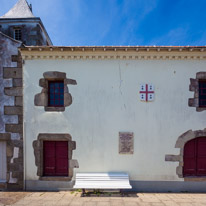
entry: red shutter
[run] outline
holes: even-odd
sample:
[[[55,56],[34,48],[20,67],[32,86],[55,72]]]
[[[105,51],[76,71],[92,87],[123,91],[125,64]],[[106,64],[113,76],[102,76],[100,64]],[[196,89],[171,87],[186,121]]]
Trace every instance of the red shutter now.
[[[184,151],[184,176],[191,176],[196,174],[196,141],[194,140],[192,140],[190,141],[185,144]]]
[[[55,174],[55,142],[53,141],[45,141],[43,145],[44,153],[44,175],[47,176],[54,176]]]
[[[64,141],[58,141],[60,142],[56,142],[56,175],[61,176],[67,176],[68,174],[68,142]]]
[[[197,152],[197,175],[202,175],[200,176],[206,175],[206,138],[198,138],[197,141],[197,149],[198,147]]]
[[[68,142],[66,141],[44,141],[43,145],[44,153],[43,151],[44,159],[44,176],[68,176]]]

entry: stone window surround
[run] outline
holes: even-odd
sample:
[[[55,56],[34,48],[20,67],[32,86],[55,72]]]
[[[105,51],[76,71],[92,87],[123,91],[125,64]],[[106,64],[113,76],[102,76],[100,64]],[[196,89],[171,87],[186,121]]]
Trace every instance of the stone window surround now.
[[[206,128],[203,130],[197,130],[195,131],[189,130],[178,137],[177,142],[176,140],[175,148],[180,148],[180,152],[179,155],[165,155],[165,161],[178,162],[179,162],[179,164],[176,169],[176,174],[177,174],[179,178],[184,178],[184,181],[206,181],[206,178],[201,176],[195,177],[184,177],[183,174],[183,169],[184,163],[183,159],[184,151],[184,147],[187,142],[193,139],[200,137],[206,137]]]
[[[72,159],[72,151],[76,149],[76,142],[71,140],[73,139],[72,138],[70,134],[63,134],[45,133],[41,133],[40,135],[39,133],[37,140],[33,141],[33,145],[35,160],[35,164],[37,167],[37,176],[39,176],[39,180],[54,181],[69,181],[72,179],[73,175],[73,169],[75,168],[79,168],[78,161]],[[68,160],[69,162],[68,175],[67,177],[55,176],[43,176],[43,141],[68,141]]]
[[[72,103],[72,97],[68,89],[67,84],[75,85],[77,84],[76,80],[66,78],[66,73],[62,72],[54,71],[49,71],[44,73],[43,74],[44,78],[41,78],[39,81],[39,86],[43,88],[41,92],[41,93],[36,94],[34,100],[34,105],[37,106],[44,106],[46,112],[47,111],[51,111],[61,112],[65,111],[65,107],[67,107],[71,105]],[[63,81],[64,83],[64,106],[62,107],[52,107],[48,106],[48,93],[49,81]]]
[[[206,72],[199,72],[197,73],[196,74],[196,79],[194,79],[190,78],[190,82],[189,91],[195,92],[194,93],[194,98],[189,98],[188,103],[189,106],[192,107],[196,107],[196,111],[199,112],[206,110],[206,107],[199,107],[199,80],[206,80]]]

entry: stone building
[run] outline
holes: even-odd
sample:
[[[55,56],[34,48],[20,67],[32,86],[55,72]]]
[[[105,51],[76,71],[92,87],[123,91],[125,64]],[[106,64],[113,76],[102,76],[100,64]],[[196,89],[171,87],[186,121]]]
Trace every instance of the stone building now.
[[[4,15],[0,17],[0,161],[0,188],[5,189],[23,189],[23,108],[22,101],[23,103],[22,90],[22,61],[21,56],[18,51],[18,48],[27,45],[33,45],[46,46],[53,45],[48,35],[40,18],[36,17],[33,15],[31,6],[24,0],[19,0],[13,8]]]
[[[0,142],[0,173],[1,187],[12,189],[59,190],[72,188],[75,180],[75,173],[80,172],[128,172],[133,189],[139,191],[191,191],[206,192],[206,128],[205,121],[206,99],[206,46],[167,46],[127,46],[61,47],[53,46],[39,18],[34,17],[29,6],[25,0],[20,0],[7,14],[0,18],[1,31],[0,36],[1,47],[0,66],[1,95]]]

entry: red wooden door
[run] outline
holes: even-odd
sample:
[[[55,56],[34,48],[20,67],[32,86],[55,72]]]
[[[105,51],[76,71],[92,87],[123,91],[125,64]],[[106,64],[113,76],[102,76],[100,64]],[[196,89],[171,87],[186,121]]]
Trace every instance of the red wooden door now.
[[[44,153],[43,151],[44,167],[44,176],[68,176],[68,142],[66,141],[44,141],[43,145]]]
[[[44,175],[47,176],[54,176],[55,174],[55,142],[53,141],[45,141],[43,146],[44,156]]]
[[[56,175],[59,176],[67,176],[68,174],[68,142],[62,141],[60,142],[56,142]]]
[[[205,176],[206,174],[206,138],[198,138],[197,145],[198,148],[197,153],[197,175]]]
[[[192,140],[186,143],[184,149],[184,168],[183,170],[184,176],[205,176],[206,174],[206,137],[201,137]]]

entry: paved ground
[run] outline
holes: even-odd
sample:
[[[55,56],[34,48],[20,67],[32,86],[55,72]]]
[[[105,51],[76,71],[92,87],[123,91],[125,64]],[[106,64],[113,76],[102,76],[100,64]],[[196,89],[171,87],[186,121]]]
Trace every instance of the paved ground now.
[[[114,194],[108,193],[100,195],[96,194],[92,194],[91,196],[85,197],[80,197],[81,193],[77,192],[72,192],[66,191],[68,192],[0,192],[0,205],[31,206],[51,206],[55,205],[66,206],[206,206],[206,194],[194,194],[186,193],[188,194],[178,193],[179,194],[171,193],[137,193],[129,194],[123,198],[118,194]]]

